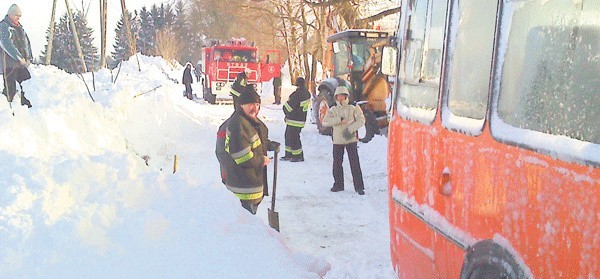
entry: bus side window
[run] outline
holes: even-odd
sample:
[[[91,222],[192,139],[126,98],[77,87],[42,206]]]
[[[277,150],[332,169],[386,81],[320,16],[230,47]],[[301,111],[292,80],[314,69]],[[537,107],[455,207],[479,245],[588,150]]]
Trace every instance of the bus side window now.
[[[600,102],[597,91],[600,86],[600,78],[598,74],[600,69],[600,29],[596,26],[536,26],[529,31],[525,38],[525,58],[516,64],[523,69],[519,77],[506,77],[516,80],[514,104],[500,94],[500,115],[506,122],[517,127],[557,135],[567,136],[572,138],[595,143],[600,143],[600,125],[598,125]]]
[[[402,66],[405,72],[405,77],[399,84],[397,97],[398,107],[404,106],[408,108],[424,109],[426,111],[404,116],[425,123],[432,123],[437,108],[441,69],[441,56],[443,47],[447,1],[443,0],[416,0],[411,2],[408,8],[413,11],[406,35],[407,39],[404,44]],[[403,110],[399,110],[401,115]]]
[[[481,120],[485,118],[488,105],[489,83],[492,66],[492,54],[494,46],[494,34],[496,23],[497,1],[467,0],[461,0],[459,5],[452,9],[451,22],[456,22],[457,26],[451,28],[449,39],[451,47],[448,51],[448,78],[445,84],[448,95],[448,107],[453,115]]]

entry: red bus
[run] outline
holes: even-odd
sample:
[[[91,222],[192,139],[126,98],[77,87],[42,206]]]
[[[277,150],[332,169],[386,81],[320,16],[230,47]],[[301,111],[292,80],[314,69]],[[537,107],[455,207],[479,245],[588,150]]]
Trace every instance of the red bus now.
[[[395,75],[390,115],[388,160],[391,256],[394,268],[399,278],[600,278],[600,0],[403,0],[395,49],[384,49],[384,72]]]

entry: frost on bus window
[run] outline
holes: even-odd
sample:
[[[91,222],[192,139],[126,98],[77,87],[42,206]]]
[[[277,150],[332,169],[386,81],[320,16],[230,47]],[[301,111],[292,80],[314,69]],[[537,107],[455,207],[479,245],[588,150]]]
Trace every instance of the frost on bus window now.
[[[494,1],[464,0],[456,3],[453,9],[453,14],[452,35],[451,39],[455,47],[449,51],[450,61],[448,106],[454,115],[478,119],[485,119],[488,100],[489,79],[491,68],[497,5]]]
[[[514,11],[501,83],[498,112],[500,117],[507,123],[517,127],[557,135],[561,135],[589,142],[600,143],[600,61],[600,6],[597,2],[581,1],[550,0],[552,1],[535,1],[524,3],[522,7]]]
[[[405,116],[427,123],[432,121],[438,104],[438,94],[441,71],[441,59],[443,46],[447,3],[445,0],[416,0],[411,2],[409,8],[413,13],[407,23],[406,40],[404,44],[404,57],[403,61],[404,77],[398,88],[397,101],[404,106],[411,115]],[[413,115],[415,111],[419,115]]]

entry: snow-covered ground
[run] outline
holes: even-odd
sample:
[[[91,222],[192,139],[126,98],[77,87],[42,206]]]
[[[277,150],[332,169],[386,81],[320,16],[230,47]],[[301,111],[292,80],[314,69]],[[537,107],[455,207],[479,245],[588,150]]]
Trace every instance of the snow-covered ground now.
[[[386,160],[387,142],[385,137],[377,137],[369,144],[358,144],[367,195],[359,196],[352,190],[349,166],[345,164],[346,192],[334,193],[328,191],[334,181],[331,174],[331,143],[329,138],[319,135],[314,124],[308,124],[302,133],[306,161],[301,163],[279,162],[276,209],[280,217],[281,233],[270,228],[266,219],[271,197],[265,197],[256,216],[248,213],[221,183],[214,150],[217,126],[232,113],[232,105],[210,105],[201,100],[190,101],[182,97],[183,85],[172,82],[181,79],[181,65],[171,66],[160,58],[140,57],[141,72],[134,59],[124,65],[115,84],[110,81],[117,75],[105,69],[95,74],[95,91],[90,74],[85,75],[94,102],[81,79],[52,67],[31,65],[32,79],[24,82],[24,91],[33,104],[31,109],[18,105],[18,97],[10,107],[4,96],[0,96],[0,259],[0,278],[394,278],[389,252]],[[273,98],[271,92],[264,92],[260,116],[269,128],[270,139],[283,142],[284,126],[281,105],[271,105]],[[284,102],[293,89],[287,79],[284,83]],[[198,83],[194,85],[196,95],[202,96]],[[272,183],[273,163],[269,167],[269,179]],[[178,170],[173,173],[176,156]]]

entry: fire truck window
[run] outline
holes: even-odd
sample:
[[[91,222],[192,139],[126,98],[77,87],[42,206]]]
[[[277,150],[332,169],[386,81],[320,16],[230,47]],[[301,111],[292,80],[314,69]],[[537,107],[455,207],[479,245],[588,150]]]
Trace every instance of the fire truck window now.
[[[221,58],[221,52],[219,51],[214,51],[214,61],[219,61]]]
[[[489,80],[491,69],[497,1],[469,0],[460,0],[457,9],[453,12],[452,16],[458,24],[454,29],[456,33],[451,36],[453,48],[449,50],[450,61],[448,106],[454,115],[478,119],[485,119],[488,99]]]
[[[498,115],[507,123],[517,127],[556,135],[565,136],[584,141],[600,144],[600,125],[598,125],[600,102],[598,91],[600,80],[598,73],[600,66],[600,29],[597,22],[600,17],[600,4],[596,1],[568,1],[550,0],[522,2],[519,8],[514,10],[508,37],[506,55],[500,85]]]
[[[249,50],[235,50],[232,57],[232,61],[239,62],[256,62],[256,52]]]
[[[222,61],[229,62],[233,59],[233,56],[231,51],[226,51],[223,53],[222,60]]]

